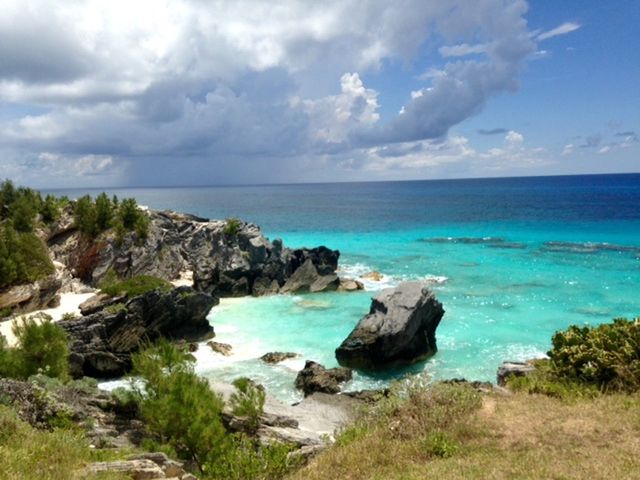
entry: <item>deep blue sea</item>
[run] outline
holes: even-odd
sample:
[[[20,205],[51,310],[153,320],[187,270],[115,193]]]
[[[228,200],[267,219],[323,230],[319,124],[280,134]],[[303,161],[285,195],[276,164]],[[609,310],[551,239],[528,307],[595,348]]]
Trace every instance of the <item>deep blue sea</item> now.
[[[275,394],[287,399],[297,398],[292,386],[296,371],[307,358],[335,366],[334,350],[368,309],[373,293],[406,279],[429,281],[447,311],[437,332],[438,352],[435,357],[411,369],[438,378],[463,377],[476,380],[494,380],[497,367],[505,359],[525,359],[542,355],[549,349],[551,334],[571,324],[598,324],[619,316],[640,316],[640,174],[430,181],[182,188],[108,189],[120,197],[131,196],[152,208],[184,211],[211,218],[238,217],[258,224],[269,238],[281,237],[289,247],[325,245],[340,250],[342,275],[356,277],[374,270],[383,273],[382,282],[366,281],[366,292],[273,297],[224,302],[210,314],[219,341],[232,344],[236,355],[224,359],[202,348],[198,353],[198,370],[211,378],[227,380],[246,374],[265,384]],[[272,350],[299,352],[303,357],[275,366],[263,365],[257,357]],[[380,386],[404,372],[393,372],[381,377],[356,376],[349,389]],[[84,191],[56,191],[76,198]]]

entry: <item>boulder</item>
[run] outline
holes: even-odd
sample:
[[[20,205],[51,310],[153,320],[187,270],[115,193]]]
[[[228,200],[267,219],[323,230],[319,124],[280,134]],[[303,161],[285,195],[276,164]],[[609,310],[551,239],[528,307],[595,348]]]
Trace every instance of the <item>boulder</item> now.
[[[154,480],[166,477],[161,467],[151,460],[145,459],[140,459],[136,460],[121,460],[105,462],[98,462],[91,464],[86,468],[86,472],[89,476],[93,476],[109,474],[116,474],[125,475],[134,480]]]
[[[380,272],[376,271],[372,271],[366,273],[362,275],[361,276],[360,278],[368,280],[377,281],[377,282],[382,280],[383,276]]]
[[[106,308],[95,313],[75,319],[62,321],[58,323],[69,334],[72,372],[76,376],[84,375],[100,378],[111,378],[123,375],[131,367],[131,353],[135,352],[143,343],[163,337],[175,340],[198,341],[210,338],[214,332],[206,317],[213,306],[218,303],[218,299],[183,285],[168,292],[156,290],[127,300],[116,308]]]
[[[346,291],[348,292],[360,290],[364,290],[364,286],[363,283],[357,280],[345,278],[340,278],[340,281],[338,289],[340,291]]]
[[[297,268],[281,289],[281,293],[312,293],[326,291],[336,291],[340,284],[338,276],[334,273],[330,273],[322,274],[314,264],[311,258],[309,258],[298,268]]]
[[[535,370],[535,366],[530,362],[522,362],[504,361],[498,369],[496,381],[498,385],[504,387],[507,381],[511,377],[520,377],[528,375]]]
[[[300,356],[299,354],[292,352],[268,352],[259,358],[264,362],[270,364],[276,364],[288,359],[296,358]]]
[[[232,346],[229,344],[219,342],[211,341],[210,341],[206,343],[212,350],[213,351],[221,354],[224,356],[230,356],[232,351]]]
[[[316,392],[320,392],[332,394],[338,393],[341,389],[340,384],[352,379],[352,371],[347,368],[337,368],[327,369],[322,365],[312,361],[307,361],[304,367],[298,374],[295,380],[295,387],[303,391],[306,396]]]
[[[14,286],[10,288],[0,291],[0,310],[4,310],[9,311],[13,314],[27,313],[36,310],[51,308],[58,306],[60,300],[59,291],[62,286],[62,280],[56,275],[50,275],[33,283]]]
[[[402,366],[414,363],[435,354],[437,350],[435,332],[444,312],[442,305],[428,288],[417,282],[403,282],[395,288],[385,289],[373,299],[369,314],[362,318],[350,334],[336,350],[336,357],[340,365],[351,368],[366,370],[377,370]]]
[[[97,293],[78,306],[81,314],[86,316],[97,312],[109,306],[117,304],[126,301],[126,296],[120,296],[112,297],[103,293]]]

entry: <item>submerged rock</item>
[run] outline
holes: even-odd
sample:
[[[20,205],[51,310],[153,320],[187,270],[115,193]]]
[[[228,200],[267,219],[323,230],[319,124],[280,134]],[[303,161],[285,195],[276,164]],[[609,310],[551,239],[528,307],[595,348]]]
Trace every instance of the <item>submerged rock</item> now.
[[[207,342],[207,344],[212,350],[213,351],[221,354],[225,356],[230,356],[232,351],[232,347],[230,344],[212,341]]]
[[[346,278],[341,278],[340,281],[338,290],[348,292],[360,290],[364,290],[364,286],[363,283],[357,280]]]
[[[74,376],[90,376],[100,378],[111,378],[123,375],[130,368],[131,356],[143,343],[163,337],[178,340],[197,341],[212,337],[213,331],[206,317],[213,306],[218,303],[218,299],[189,287],[179,287],[168,292],[152,291],[77,319],[61,321],[59,325],[66,330],[70,337],[70,366]]]
[[[299,354],[292,352],[268,352],[259,358],[264,362],[270,364],[276,364],[288,359],[296,358],[300,356]]]
[[[362,274],[360,278],[364,279],[378,282],[382,280],[383,276],[380,272],[376,271],[373,271]]]
[[[340,384],[352,379],[352,371],[347,368],[338,368],[326,369],[323,365],[308,360],[302,370],[298,374],[295,381],[295,387],[303,391],[306,396],[316,392],[320,392],[332,394],[338,393],[341,389]]]
[[[442,305],[428,288],[417,282],[403,282],[395,288],[385,289],[373,299],[369,314],[362,318],[355,328],[336,350],[336,357],[340,365],[351,368],[367,370],[375,370],[396,367],[411,364],[435,354],[437,350],[435,332],[444,312]]]

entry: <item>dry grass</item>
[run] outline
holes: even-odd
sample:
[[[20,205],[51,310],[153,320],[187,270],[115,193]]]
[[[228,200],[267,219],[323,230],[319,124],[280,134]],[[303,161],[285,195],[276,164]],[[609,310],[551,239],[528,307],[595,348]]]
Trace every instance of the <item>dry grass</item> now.
[[[510,396],[486,395],[480,407],[458,410],[446,424],[432,422],[433,409],[416,409],[414,405],[403,405],[386,416],[375,426],[368,425],[347,433],[347,438],[317,457],[310,465],[292,475],[291,479],[385,479],[409,480],[433,478],[455,479],[640,479],[640,394],[627,395],[621,394],[604,395],[593,399],[581,398],[569,401],[545,396],[519,393]],[[424,429],[429,427],[440,431],[448,448],[434,448],[433,437]]]

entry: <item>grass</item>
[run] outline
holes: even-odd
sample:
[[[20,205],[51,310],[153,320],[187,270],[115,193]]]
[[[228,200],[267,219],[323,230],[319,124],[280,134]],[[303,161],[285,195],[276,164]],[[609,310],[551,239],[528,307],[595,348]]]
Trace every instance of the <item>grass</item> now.
[[[640,393],[629,394],[619,393],[594,396],[577,396],[570,399],[518,392],[511,395],[486,394],[477,402],[467,386],[436,386],[436,393],[419,393],[382,410],[371,412],[341,435],[335,445],[322,453],[305,468],[291,475],[290,479],[310,480],[317,479],[393,479],[412,480],[432,478],[461,479],[564,479],[601,478],[636,479],[640,468]]]
[[[37,430],[18,418],[15,412],[8,407],[0,404],[0,457],[2,461],[2,478],[28,480],[63,480],[89,478],[81,475],[83,467],[93,461],[110,460],[114,458],[114,452],[96,452],[91,450],[80,432],[76,429],[56,429],[52,431]],[[128,478],[124,476],[110,474],[90,478],[106,480],[116,480]]]
[[[156,277],[145,275],[140,275],[128,279],[120,280],[114,280],[110,279],[102,283],[100,287],[102,292],[112,297],[123,295],[129,297],[134,297],[158,289],[165,292],[170,291],[173,286],[167,281]]]

